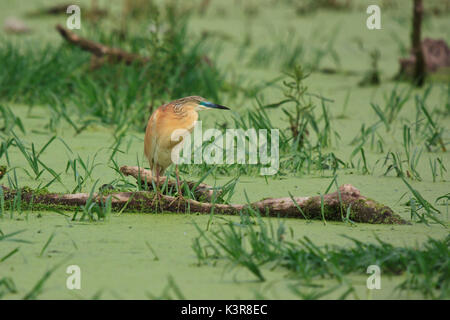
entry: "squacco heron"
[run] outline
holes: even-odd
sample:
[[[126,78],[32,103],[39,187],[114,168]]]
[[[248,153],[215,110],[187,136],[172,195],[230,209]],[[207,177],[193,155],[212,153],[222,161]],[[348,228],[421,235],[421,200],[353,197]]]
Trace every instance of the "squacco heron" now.
[[[146,129],[144,144],[144,151],[147,158],[154,177],[156,176],[157,184],[157,193],[159,197],[159,185],[160,177],[169,166],[173,163],[172,158],[172,149],[178,145],[183,143],[183,139],[174,141],[172,139],[172,135],[176,129],[188,130],[189,134],[193,130],[195,123],[199,116],[197,111],[216,109],[220,109],[229,110],[229,108],[210,102],[199,96],[188,96],[165,104],[156,109],[150,117]],[[176,164],[176,174],[179,197],[182,197],[178,166]]]

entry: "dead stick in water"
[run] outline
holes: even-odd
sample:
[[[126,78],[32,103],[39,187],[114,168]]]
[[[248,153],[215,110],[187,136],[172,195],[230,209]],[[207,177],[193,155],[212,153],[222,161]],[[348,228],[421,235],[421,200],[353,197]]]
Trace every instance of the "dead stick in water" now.
[[[336,192],[323,195],[323,217],[321,207],[321,196],[303,197],[294,197],[295,204],[291,198],[270,198],[249,204],[255,210],[259,211],[262,215],[319,220],[323,218],[328,221],[342,221],[348,207],[352,211],[348,218],[355,222],[377,224],[409,224],[388,207],[361,195],[358,189],[350,185],[342,185]],[[248,204],[222,204],[204,203],[189,199],[178,199],[172,196],[162,195],[161,201],[157,201],[154,192],[141,191],[137,192],[120,192],[108,194],[95,194],[93,200],[97,203],[103,203],[111,196],[112,208],[118,212],[126,207],[126,211],[143,212],[151,213],[160,210],[168,212],[194,212],[210,214],[213,209],[216,214],[236,215],[247,210],[249,206]],[[68,210],[72,210],[86,204],[90,197],[89,193],[67,194],[45,193],[33,193],[33,191],[22,189],[21,194],[22,206],[25,210],[27,204],[32,204],[34,209],[47,209],[56,208]],[[2,186],[5,198],[5,206],[11,206],[18,192]],[[301,213],[298,208],[301,208]]]

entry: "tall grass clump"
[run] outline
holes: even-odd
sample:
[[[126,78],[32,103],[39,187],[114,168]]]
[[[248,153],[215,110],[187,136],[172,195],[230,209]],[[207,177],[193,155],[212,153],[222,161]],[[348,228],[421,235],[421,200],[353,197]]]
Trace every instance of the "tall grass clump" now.
[[[390,131],[393,123],[397,118],[399,114],[405,105],[409,100],[411,96],[411,92],[412,88],[406,88],[400,91],[396,85],[391,91],[389,95],[384,95],[385,105],[382,110],[379,105],[375,103],[371,103],[372,108],[381,121],[385,124],[387,131]]]
[[[415,130],[417,134],[424,142],[427,151],[432,152],[440,151],[445,152],[447,151],[448,140],[445,139],[446,128],[440,121],[441,115],[435,115],[436,112],[430,111],[426,102],[432,88],[430,85],[424,92],[423,96],[417,95],[415,96],[416,112],[416,121]]]

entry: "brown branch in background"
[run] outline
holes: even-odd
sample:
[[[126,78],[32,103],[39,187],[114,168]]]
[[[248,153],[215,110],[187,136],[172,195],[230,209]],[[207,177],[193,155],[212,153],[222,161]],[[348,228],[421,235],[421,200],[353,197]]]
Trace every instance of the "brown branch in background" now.
[[[62,37],[70,43],[79,47],[83,50],[88,51],[92,53],[91,62],[91,69],[95,69],[103,65],[106,61],[114,64],[123,62],[128,65],[135,63],[143,65],[149,62],[150,58],[141,56],[141,55],[130,53],[122,49],[109,47],[105,45],[82,37],[58,24],[56,28]],[[203,55],[200,61],[210,67],[213,67],[213,62],[207,55]],[[122,36],[125,35],[121,32]]]
[[[67,10],[67,8],[73,3],[67,3],[63,4],[58,4],[50,6],[46,8],[40,9],[39,10],[28,13],[27,16],[34,17],[32,16],[49,15],[59,15],[66,14]]]
[[[424,83],[426,74],[425,66],[425,62],[423,50],[421,43],[421,27],[423,15],[423,5],[422,0],[414,0],[413,7],[413,12],[412,35],[412,52],[415,57],[415,62],[414,75],[413,79],[416,84],[421,87]]]
[[[31,17],[35,17],[49,15],[67,15],[67,8],[76,3],[64,3],[62,4],[58,4],[47,7],[30,12],[25,15]],[[96,4],[94,0],[91,4],[91,8],[88,9],[81,5],[83,12],[83,16],[91,20],[94,20],[108,16],[108,11],[104,9],[99,8],[97,4]]]
[[[346,211],[349,207],[351,212],[349,219],[355,222],[377,224],[409,224],[389,208],[361,195],[358,189],[350,185],[343,185],[335,192],[321,196],[303,197],[285,198],[271,198],[249,204],[254,210],[259,211],[262,216],[283,217],[332,221],[342,221],[346,215]],[[98,203],[105,203],[107,199],[111,197],[112,208],[116,211],[131,211],[145,213],[151,213],[160,211],[171,212],[193,212],[208,214],[212,212],[219,214],[237,215],[248,208],[248,204],[222,204],[204,203],[189,199],[177,198],[170,196],[164,195],[158,200],[154,192],[140,191],[138,192],[120,192],[108,194],[95,194],[93,200]],[[48,210],[54,208],[65,210],[73,210],[87,203],[90,197],[89,193],[67,194],[43,193],[33,193],[33,191],[22,189],[21,194],[22,208],[32,207],[39,210]],[[17,192],[3,186],[6,207],[13,205]]]
[[[148,62],[149,58],[140,56],[140,55],[129,53],[121,49],[109,47],[100,43],[92,41],[77,35],[75,33],[60,25],[57,25],[56,28],[63,38],[69,42],[79,47],[83,50],[91,52],[95,57],[101,59],[106,58],[108,62],[113,63],[118,63],[123,62],[128,65],[133,63],[137,63],[144,64]]]

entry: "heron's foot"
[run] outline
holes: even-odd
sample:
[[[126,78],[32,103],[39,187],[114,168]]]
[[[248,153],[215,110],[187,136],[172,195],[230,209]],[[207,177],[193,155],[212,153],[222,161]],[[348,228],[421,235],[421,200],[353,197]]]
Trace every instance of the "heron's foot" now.
[[[162,202],[162,195],[160,191],[156,191],[152,200],[151,205],[152,206],[154,206],[155,203],[157,208],[158,204],[160,206]]]
[[[186,203],[188,200],[182,195],[178,195],[170,202],[169,206],[172,206],[176,201],[177,205],[177,210],[178,212],[182,203]]]

